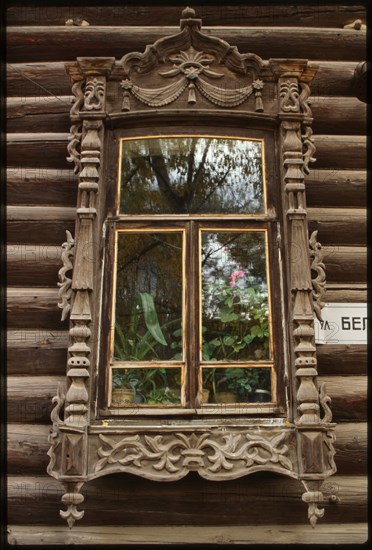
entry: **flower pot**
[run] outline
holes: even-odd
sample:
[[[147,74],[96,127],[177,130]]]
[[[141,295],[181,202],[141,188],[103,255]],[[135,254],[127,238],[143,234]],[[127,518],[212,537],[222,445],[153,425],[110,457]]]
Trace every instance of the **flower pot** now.
[[[122,407],[134,403],[134,399],[135,393],[132,389],[128,388],[117,388],[112,390],[112,397],[111,401],[113,406]]]
[[[261,389],[257,389],[253,394],[252,398],[252,402],[270,402],[271,400],[271,392],[267,390]]]
[[[216,403],[235,403],[237,402],[237,398],[235,394],[231,392],[219,392],[215,394]]]

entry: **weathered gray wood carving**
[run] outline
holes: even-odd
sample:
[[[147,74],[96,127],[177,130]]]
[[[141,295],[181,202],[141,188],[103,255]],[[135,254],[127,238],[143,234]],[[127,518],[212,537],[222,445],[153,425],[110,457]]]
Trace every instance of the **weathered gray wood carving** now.
[[[60,280],[57,284],[59,288],[58,295],[59,300],[58,307],[62,309],[61,321],[65,320],[71,308],[71,303],[70,305],[72,290],[71,285],[73,280],[65,274],[73,269],[73,265],[72,262],[74,254],[74,240],[70,232],[66,230],[66,241],[62,245],[62,251],[61,258],[64,266],[59,270],[58,275]]]
[[[81,58],[65,65],[73,84],[74,104],[71,110],[71,140],[68,147],[69,157],[79,175],[78,203],[76,212],[75,249],[72,282],[65,277],[70,266],[72,242],[69,238],[65,248],[64,266],[60,272],[61,302],[65,317],[70,309],[69,343],[65,391],[59,388],[52,414],[48,473],[63,483],[66,491],[61,500],[68,508],[60,513],[70,527],[85,514],[79,507],[85,499],[80,493],[84,483],[97,477],[116,472],[128,472],[154,480],[180,479],[193,470],[210,480],[233,479],[258,471],[276,472],[302,481],[305,491],[301,499],[307,504],[310,523],[314,526],[318,518],[323,516],[321,484],[335,471],[332,416],[325,387],[318,385],[316,349],[314,337],[314,314],[320,315],[325,280],[319,245],[313,232],[309,243],[304,177],[314,159],[315,149],[311,133],[312,115],[309,102],[310,88],[316,69],[303,59],[273,59],[266,61],[251,53],[243,54],[223,40],[204,33],[194,11],[188,8],[183,11],[179,33],[159,40],[146,48],[145,53],[128,53],[119,61],[109,57]],[[214,126],[218,117],[239,115],[242,127],[248,128],[252,121],[263,123],[277,134],[279,142],[284,231],[281,246],[288,276],[290,341],[288,351],[292,393],[285,413],[272,418],[266,413],[259,419],[238,412],[202,421],[195,411],[172,422],[164,415],[138,417],[131,423],[130,416],[114,418],[97,409],[97,371],[107,367],[98,361],[101,333],[99,310],[101,295],[103,232],[103,217],[100,213],[108,192],[108,180],[102,177],[103,160],[109,168],[110,159],[103,159],[106,135],[138,117],[143,121],[150,115],[160,129],[165,117],[178,118],[190,113],[190,108]],[[318,274],[312,281],[311,269]]]

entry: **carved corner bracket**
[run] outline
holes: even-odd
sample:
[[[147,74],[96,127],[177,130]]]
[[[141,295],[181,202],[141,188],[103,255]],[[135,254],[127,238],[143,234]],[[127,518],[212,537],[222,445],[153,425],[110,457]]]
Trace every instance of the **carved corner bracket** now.
[[[74,99],[70,114],[71,126],[67,160],[73,163],[75,173],[79,176],[75,239],[68,232],[62,255],[63,266],[59,272],[59,305],[63,319],[70,317],[69,341],[65,391],[59,388],[52,414],[48,473],[63,483],[66,491],[61,500],[67,508],[61,514],[71,528],[75,521],[83,518],[81,487],[89,480],[115,472],[126,472],[160,481],[181,479],[193,470],[210,480],[234,479],[258,471],[274,472],[300,480],[304,486],[303,501],[308,504],[310,524],[314,525],[324,512],[320,507],[322,501],[321,482],[335,472],[332,417],[329,397],[323,384],[318,387],[316,349],[314,335],[314,313],[320,313],[325,285],[324,266],[316,233],[312,234],[309,244],[304,177],[314,159],[315,149],[311,131],[310,85],[316,70],[305,60],[263,60],[255,54],[243,54],[223,40],[204,33],[194,11],[188,8],[183,11],[179,33],[159,40],[145,49],[144,53],[129,53],[117,62],[114,57],[81,58],[65,65],[71,79]],[[264,419],[261,427],[247,417],[236,427],[203,424],[197,428],[185,420],[172,428],[161,422],[150,428],[137,424],[138,430],[104,420],[100,426],[95,412],[96,356],[95,340],[99,334],[97,311],[100,299],[97,278],[99,247],[92,244],[103,235],[99,219],[99,201],[104,194],[101,170],[107,121],[120,111],[132,111],[131,100],[135,105],[134,113],[140,104],[159,109],[180,99],[180,109],[187,113],[189,107],[203,102],[214,109],[232,110],[245,103],[263,119],[268,111],[277,122],[281,142],[282,184],[290,295],[289,305],[291,334],[291,377],[297,381],[291,403],[294,413],[289,413],[289,420],[275,419],[274,425]],[[145,85],[150,74],[152,83],[159,83],[151,87]],[[227,82],[221,88],[211,82]],[[262,90],[270,92],[264,100]],[[316,279],[311,279],[311,271],[316,272]]]

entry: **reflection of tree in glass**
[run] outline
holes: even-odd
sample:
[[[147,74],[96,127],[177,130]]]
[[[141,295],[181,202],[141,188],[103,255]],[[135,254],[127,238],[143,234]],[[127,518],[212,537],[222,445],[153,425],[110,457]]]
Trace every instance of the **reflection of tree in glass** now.
[[[139,296],[148,295],[152,296],[158,322],[164,334],[165,344],[155,340],[143,360],[170,360],[175,353],[171,347],[174,338],[173,332],[180,327],[182,306],[182,235],[178,233],[142,233],[120,233],[118,240],[118,250],[115,318],[123,333],[132,339],[132,349],[136,349],[137,345],[146,335],[148,331]]]
[[[218,138],[158,138],[123,141],[123,152],[121,188],[121,210],[126,213],[253,213],[263,211],[262,153],[260,142],[245,140]]]

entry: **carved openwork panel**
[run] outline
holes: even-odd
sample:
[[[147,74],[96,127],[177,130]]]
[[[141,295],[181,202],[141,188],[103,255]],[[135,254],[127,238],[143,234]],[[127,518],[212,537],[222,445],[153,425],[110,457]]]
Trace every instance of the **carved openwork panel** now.
[[[130,53],[121,58],[78,58],[76,62],[66,64],[75,100],[71,109],[71,125],[67,159],[79,176],[75,235],[68,234],[62,249],[62,267],[59,272],[59,305],[63,319],[70,317],[69,341],[65,387],[60,387],[53,401],[48,473],[62,482],[67,490],[61,499],[68,509],[60,513],[70,527],[85,514],[79,508],[85,498],[79,492],[86,481],[111,473],[126,472],[160,481],[181,479],[193,470],[208,480],[233,479],[259,471],[275,472],[301,481],[305,489],[302,499],[307,505],[312,526],[323,515],[321,483],[335,471],[332,415],[325,385],[318,385],[316,349],[314,335],[314,315],[320,316],[325,285],[325,273],[316,233],[308,235],[304,177],[315,160],[311,126],[310,89],[316,67],[301,59],[262,59],[253,53],[240,53],[236,47],[202,31],[201,22],[190,8],[182,12],[179,32],[149,45],[143,53]],[[100,353],[105,339],[105,326],[102,322],[102,305],[109,297],[111,287],[103,285],[105,271],[114,269],[107,264],[107,212],[114,224],[121,217],[112,213],[113,173],[115,133],[139,125],[138,137],[146,125],[151,124],[161,130],[164,124],[175,124],[179,130],[185,122],[219,128],[217,135],[229,135],[228,128],[253,128],[256,136],[264,129],[274,136],[280,154],[275,179],[278,215],[266,209],[258,222],[269,225],[273,220],[282,228],[275,233],[267,231],[280,266],[281,294],[281,339],[286,343],[280,350],[284,367],[277,375],[283,408],[269,406],[245,407],[242,414],[238,407],[204,408],[200,391],[187,412],[172,411],[172,422],[166,409],[146,413],[133,407],[134,414],[112,414],[100,405],[102,380],[107,380],[108,366]],[[150,309],[151,299],[144,295],[144,304]],[[241,275],[236,270],[232,287]],[[190,354],[196,357],[194,341]]]

